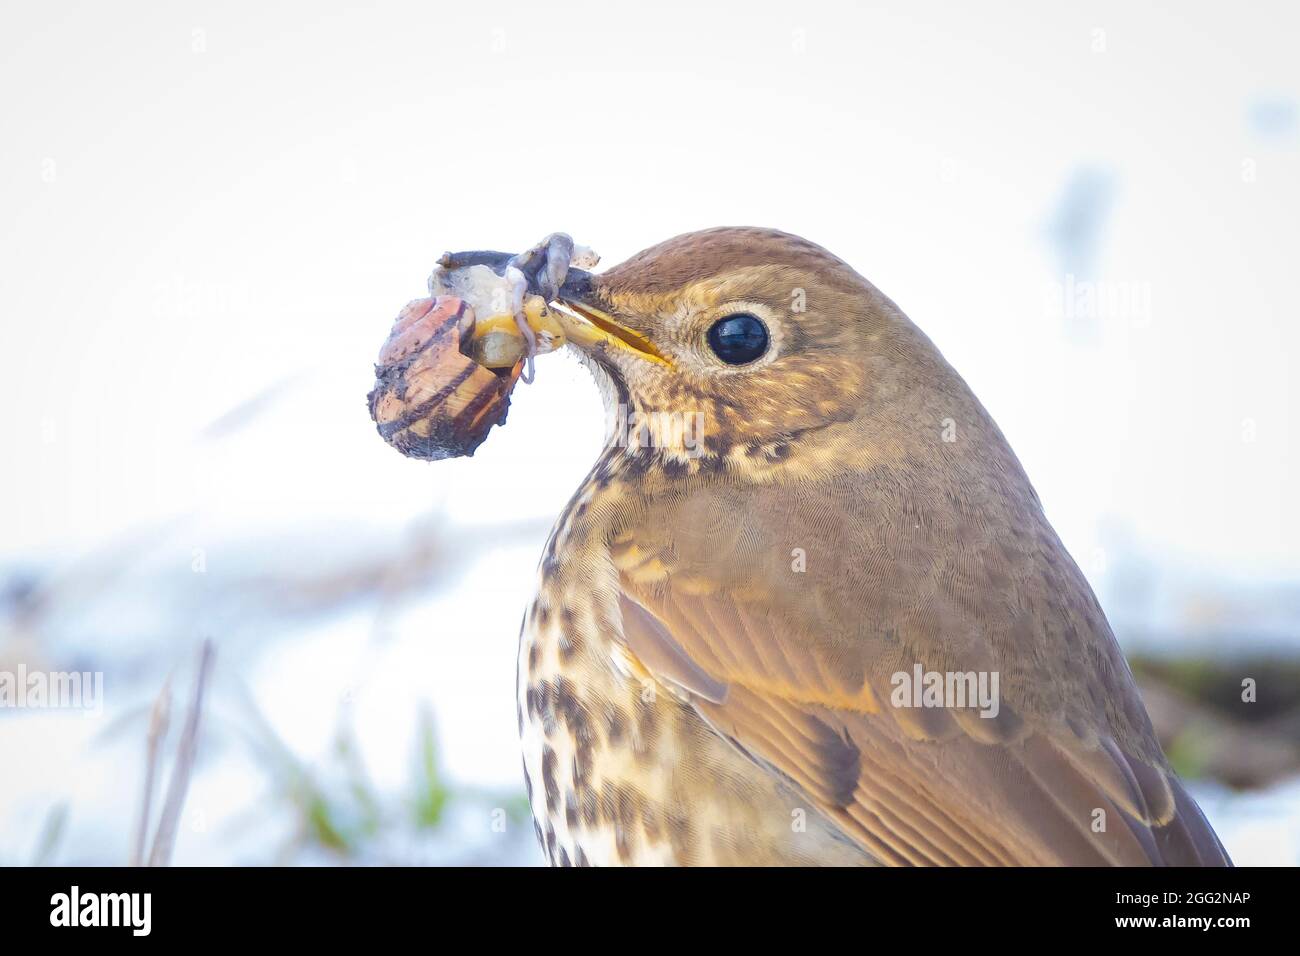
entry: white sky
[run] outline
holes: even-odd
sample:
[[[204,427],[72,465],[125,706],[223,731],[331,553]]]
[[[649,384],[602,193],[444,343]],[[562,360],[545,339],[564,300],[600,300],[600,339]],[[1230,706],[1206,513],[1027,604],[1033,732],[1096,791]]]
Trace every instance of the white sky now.
[[[3,432],[10,454],[0,544],[11,555],[79,543],[194,500],[213,451],[193,445],[197,428],[273,383],[306,372],[323,402],[309,422],[282,422],[259,450],[258,500],[243,496],[234,509],[253,522],[308,503],[372,513],[377,474],[413,490],[441,476],[393,459],[368,433],[362,402],[374,352],[397,308],[420,293],[431,259],[446,247],[519,247],[556,228],[598,247],[608,264],[673,233],[716,224],[765,223],[807,235],[849,259],[926,329],[997,415],[1075,550],[1088,550],[1100,520],[1117,517],[1143,545],[1234,573],[1292,575],[1300,570],[1300,514],[1295,501],[1297,396],[1288,379],[1300,330],[1294,269],[1300,194],[1296,132],[1271,143],[1254,134],[1247,112],[1260,97],[1296,95],[1295,6],[1280,3],[1229,17],[1194,4],[1100,5],[1076,14],[1027,3],[968,9],[962,5],[668,4],[624,20],[600,6],[408,4],[329,13],[319,5],[239,11],[216,4],[161,4],[135,17],[91,4],[8,10],[0,72],[5,147],[0,162]],[[1147,290],[1150,322],[1101,321],[1099,335],[1072,341],[1044,305],[1057,266],[1042,237],[1070,176],[1082,165],[1111,171],[1117,196],[1099,242],[1099,279]],[[551,410],[586,435],[592,397],[567,395]],[[562,429],[547,438],[565,460],[585,446]],[[520,406],[553,400],[545,373]],[[492,443],[528,442],[518,427]],[[1242,442],[1244,419],[1255,420],[1254,444]]]

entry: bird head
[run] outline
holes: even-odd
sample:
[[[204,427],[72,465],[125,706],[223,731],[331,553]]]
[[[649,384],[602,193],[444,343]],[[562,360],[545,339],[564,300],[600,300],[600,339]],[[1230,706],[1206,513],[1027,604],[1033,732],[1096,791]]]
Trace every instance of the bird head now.
[[[930,389],[948,368],[931,345],[884,295],[836,256],[797,236],[762,228],[718,228],[680,236],[645,250],[601,275],[585,275],[566,283],[559,297],[569,341],[583,351],[604,387],[607,410],[643,428],[652,449],[666,459],[700,458],[736,470],[764,471],[783,463],[798,448],[804,464],[853,458],[867,439],[878,444],[891,416],[911,414],[897,399],[918,381]]]

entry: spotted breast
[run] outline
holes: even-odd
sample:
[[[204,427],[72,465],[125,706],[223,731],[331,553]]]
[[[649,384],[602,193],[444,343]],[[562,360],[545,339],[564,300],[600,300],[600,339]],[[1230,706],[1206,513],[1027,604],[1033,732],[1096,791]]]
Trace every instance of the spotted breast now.
[[[618,593],[619,559],[628,541],[627,518],[638,510],[637,492],[619,476],[634,460],[614,448],[601,459],[555,525],[538,570],[538,591],[522,625],[518,664],[518,711],[525,777],[538,838],[551,865],[789,865],[870,863],[863,851],[843,839],[778,776],[760,767],[716,731],[673,689],[656,681],[624,644]]]

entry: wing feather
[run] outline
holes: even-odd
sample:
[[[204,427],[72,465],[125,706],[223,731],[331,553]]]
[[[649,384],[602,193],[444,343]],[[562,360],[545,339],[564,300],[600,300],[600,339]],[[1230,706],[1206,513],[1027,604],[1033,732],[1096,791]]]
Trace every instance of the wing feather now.
[[[903,585],[878,564],[853,564],[853,551],[822,549],[841,563],[820,579],[837,585],[760,586],[780,579],[767,558],[774,529],[757,513],[748,513],[746,534],[729,527],[710,545],[708,521],[674,524],[696,532],[638,539],[638,557],[657,562],[662,574],[620,574],[623,638],[648,671],[690,702],[705,721],[752,759],[789,782],[819,812],[880,862],[898,865],[1046,865],[1227,864],[1227,857],[1204,817],[1165,763],[1108,629],[1088,636],[1107,655],[1091,661],[1108,694],[1079,694],[1057,709],[1044,689],[1023,682],[1035,673],[1007,660],[1005,646],[981,634],[981,624],[1015,634],[1015,622],[980,622],[970,612],[989,603],[963,594],[964,603],[942,597],[962,590],[964,577],[983,573],[1010,582],[1024,571],[1013,566],[982,572],[968,562],[939,564],[915,589],[917,606],[906,604]],[[995,720],[970,710],[891,707],[888,674],[912,660],[966,670],[999,669],[1011,675]],[[981,555],[1016,557],[1014,547],[984,548]],[[881,601],[869,586],[892,598]]]

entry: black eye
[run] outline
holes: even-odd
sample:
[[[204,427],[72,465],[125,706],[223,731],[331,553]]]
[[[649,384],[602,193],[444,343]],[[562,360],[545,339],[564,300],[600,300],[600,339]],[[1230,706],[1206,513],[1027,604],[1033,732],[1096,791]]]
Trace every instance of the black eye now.
[[[708,345],[721,360],[732,365],[744,365],[762,356],[767,349],[769,338],[765,325],[754,315],[746,313],[738,313],[719,319],[708,331]]]

